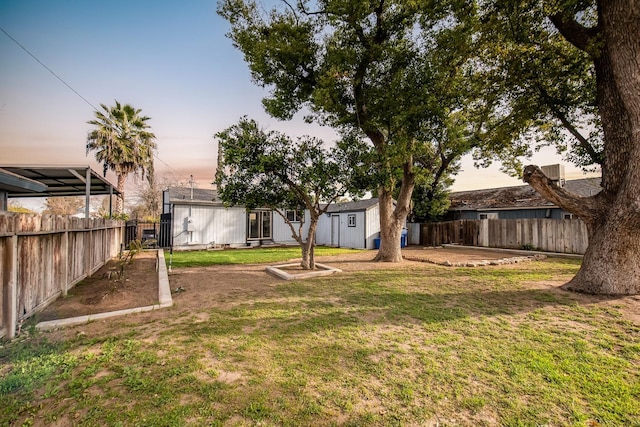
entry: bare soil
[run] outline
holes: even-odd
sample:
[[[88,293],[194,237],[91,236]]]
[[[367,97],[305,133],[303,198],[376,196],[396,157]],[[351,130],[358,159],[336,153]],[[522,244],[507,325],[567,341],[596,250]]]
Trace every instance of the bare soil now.
[[[38,314],[38,321],[43,321],[73,317],[152,305],[158,303],[158,276],[156,272],[156,251],[136,253],[132,262],[123,264],[123,274],[120,274],[121,263],[117,260],[111,260],[90,277],[82,281],[69,290],[66,297],[61,297]]]
[[[38,315],[37,321],[57,319],[157,304],[158,295],[158,282],[155,267],[155,251],[138,254],[133,263],[127,265],[124,279],[109,277],[109,272],[117,268],[117,261],[111,261],[90,278],[85,280],[69,291],[67,297],[60,298]],[[264,264],[250,265],[230,265],[175,269],[169,275],[170,285],[175,306],[181,310],[197,313],[204,307],[227,307],[239,298],[258,299],[270,293],[283,280],[266,273]],[[509,258],[511,254],[486,250],[459,248],[425,248],[417,246],[403,249],[404,263],[380,263],[372,261],[376,252],[370,251],[332,256],[316,257],[316,261],[348,272],[355,271],[404,269],[412,267],[425,266],[425,262],[449,262],[454,263]],[[611,300],[635,323],[640,323],[638,312],[639,296]],[[575,298],[583,303],[607,302],[610,298],[575,294]],[[564,281],[534,284],[543,288],[558,288]],[[526,264],[511,264],[500,268],[527,268]]]

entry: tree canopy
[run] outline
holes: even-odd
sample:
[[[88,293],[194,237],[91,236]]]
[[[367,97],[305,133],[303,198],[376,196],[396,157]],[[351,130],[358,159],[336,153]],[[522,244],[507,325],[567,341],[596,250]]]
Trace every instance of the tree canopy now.
[[[334,149],[329,150],[323,146],[323,141],[316,138],[302,137],[295,140],[281,133],[261,129],[256,122],[245,117],[236,124],[216,134],[219,149],[216,181],[219,197],[229,205],[243,205],[248,210],[259,208],[270,208],[280,215],[290,228],[293,238],[301,245],[303,253],[302,267],[311,269],[315,267],[313,253],[316,226],[319,218],[332,203],[349,193],[359,194],[355,183],[362,146],[358,141],[339,141]],[[295,219],[286,215],[287,210],[295,212]],[[305,231],[305,223],[309,224]]]
[[[231,24],[230,38],[243,53],[256,83],[270,89],[270,95],[263,100],[266,111],[274,117],[287,120],[300,111],[308,111],[307,120],[329,125],[352,138],[366,138],[371,146],[367,160],[373,166],[368,187],[378,193],[381,212],[381,246],[377,259],[383,261],[401,261],[400,235],[409,211],[411,196],[418,174],[432,175],[427,181],[434,182],[448,174],[438,172],[443,165],[446,171],[461,156],[483,141],[477,134],[484,119],[477,82],[470,61],[473,52],[474,8],[471,3],[429,1],[411,2],[394,0],[370,3],[344,0],[326,0],[314,2],[280,3],[281,7],[268,12],[251,0],[224,0],[219,5],[219,11]]]

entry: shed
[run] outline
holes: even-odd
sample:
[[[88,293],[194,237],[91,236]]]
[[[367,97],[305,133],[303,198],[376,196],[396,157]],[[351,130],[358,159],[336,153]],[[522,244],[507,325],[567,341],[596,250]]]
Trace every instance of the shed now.
[[[320,217],[316,233],[316,243],[320,245],[365,249],[375,249],[375,239],[379,236],[380,228],[380,217],[379,202],[377,198],[368,199],[334,204],[329,207],[326,214]]]

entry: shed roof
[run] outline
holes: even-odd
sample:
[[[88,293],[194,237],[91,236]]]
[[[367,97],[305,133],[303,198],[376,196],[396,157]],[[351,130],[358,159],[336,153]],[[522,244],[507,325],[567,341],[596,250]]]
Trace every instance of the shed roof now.
[[[556,207],[553,203],[549,202],[538,193],[528,184],[526,185],[467,191],[455,192],[450,195],[451,204],[449,210],[453,210],[457,211],[464,210],[511,209],[525,209],[538,207],[545,208]],[[570,180],[565,182],[564,188],[568,191],[582,197],[588,197],[596,194],[601,191],[600,178],[582,178],[584,179]]]
[[[350,212],[355,211],[365,211],[378,204],[378,198],[372,198],[363,200],[353,201],[332,204],[328,209],[326,213]]]

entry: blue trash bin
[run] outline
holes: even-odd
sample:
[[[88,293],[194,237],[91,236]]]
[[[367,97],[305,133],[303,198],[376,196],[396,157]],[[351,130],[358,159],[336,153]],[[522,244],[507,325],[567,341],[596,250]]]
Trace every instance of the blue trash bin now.
[[[402,230],[401,239],[401,248],[403,248],[407,246],[408,242],[408,230]]]
[[[375,249],[379,249],[380,247],[380,238],[374,238],[374,245]]]

